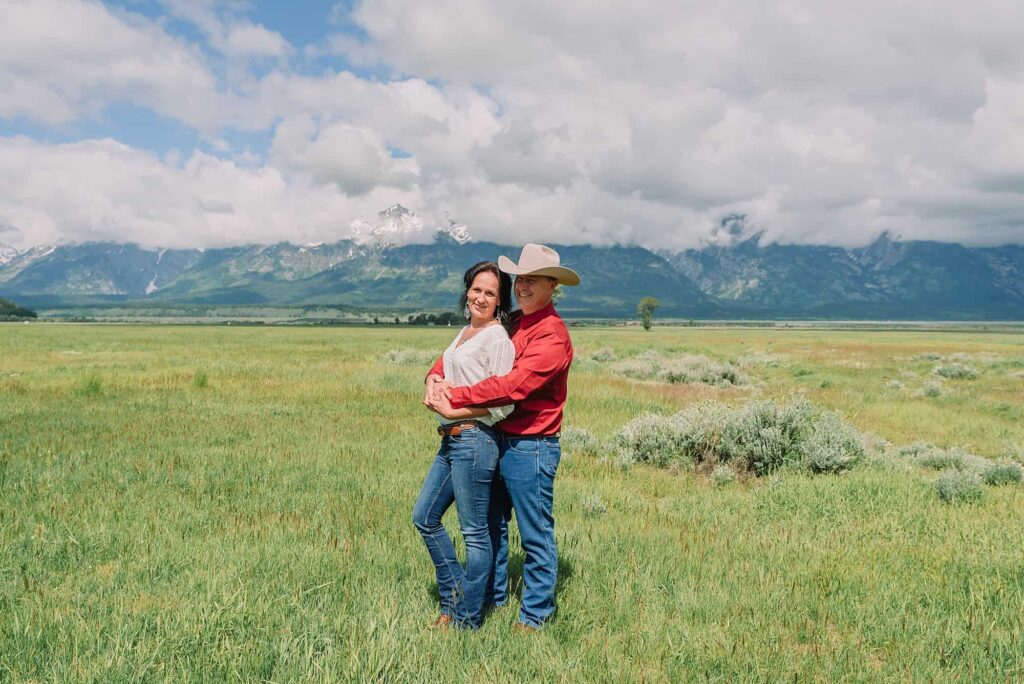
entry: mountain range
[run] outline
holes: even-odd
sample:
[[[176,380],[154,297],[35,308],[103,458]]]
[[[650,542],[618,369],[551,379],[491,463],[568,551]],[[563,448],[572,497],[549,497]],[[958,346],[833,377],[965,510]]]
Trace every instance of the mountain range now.
[[[558,309],[574,317],[632,317],[639,298],[652,295],[662,301],[658,316],[709,318],[1024,320],[1024,246],[970,247],[950,243],[899,240],[885,234],[868,246],[853,249],[831,246],[763,244],[761,235],[746,235],[723,221],[724,232],[715,244],[696,249],[658,253],[638,246],[556,246],[564,264],[581,273],[583,286],[567,289]],[[517,259],[519,247],[474,241],[464,226],[451,222],[421,243],[406,243],[411,234],[422,239],[426,230],[413,212],[397,205],[379,214],[377,223],[363,225],[351,238],[328,244],[297,245],[286,243],[207,249],[147,249],[131,244],[97,242],[37,247],[21,252],[0,244],[0,296],[42,309],[66,306],[153,305],[345,306],[377,311],[451,310],[459,292],[462,271],[473,263],[503,254]]]

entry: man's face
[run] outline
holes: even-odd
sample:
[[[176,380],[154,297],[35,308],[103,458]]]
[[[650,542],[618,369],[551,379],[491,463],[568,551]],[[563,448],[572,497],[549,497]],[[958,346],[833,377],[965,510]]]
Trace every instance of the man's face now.
[[[557,279],[545,276],[529,275],[520,275],[515,277],[514,288],[517,303],[524,314],[529,314],[542,309],[550,303],[557,284]]]

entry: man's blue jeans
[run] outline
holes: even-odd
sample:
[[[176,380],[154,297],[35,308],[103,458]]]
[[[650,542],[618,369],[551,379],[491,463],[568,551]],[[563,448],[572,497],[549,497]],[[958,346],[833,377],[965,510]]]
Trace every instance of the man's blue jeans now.
[[[497,440],[491,428],[481,425],[475,429],[464,429],[459,436],[445,436],[434,462],[429,470],[413,511],[413,523],[422,535],[435,567],[442,614],[451,616],[459,627],[476,628],[481,624],[486,590],[493,566],[493,554],[488,525],[489,504],[498,458]],[[442,523],[442,517],[454,501],[456,505],[461,531],[465,542],[467,560],[465,570],[458,561],[453,543]]]
[[[529,626],[538,627],[555,611],[555,589],[557,577],[557,555],[554,532],[553,502],[554,482],[560,458],[559,437],[516,437],[505,435],[499,438],[499,465],[500,477],[496,477],[491,499],[490,522],[491,542],[495,552],[494,570],[489,593],[494,604],[501,607],[507,601],[508,583],[508,522],[514,509],[524,551],[523,586],[519,621]]]

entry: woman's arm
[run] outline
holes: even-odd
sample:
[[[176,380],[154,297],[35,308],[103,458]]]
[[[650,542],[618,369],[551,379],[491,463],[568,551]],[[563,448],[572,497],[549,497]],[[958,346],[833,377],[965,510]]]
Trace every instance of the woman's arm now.
[[[483,417],[490,415],[488,409],[469,407],[454,409],[446,401],[442,411],[435,408],[431,408],[444,418],[450,420],[455,420],[464,419],[468,420]]]

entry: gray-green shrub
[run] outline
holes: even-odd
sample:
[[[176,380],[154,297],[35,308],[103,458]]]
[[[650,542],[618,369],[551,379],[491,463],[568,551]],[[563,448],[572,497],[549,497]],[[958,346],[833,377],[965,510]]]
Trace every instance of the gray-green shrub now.
[[[709,479],[716,486],[721,487],[733,482],[736,478],[736,472],[729,464],[718,464],[712,471]]]
[[[657,381],[673,384],[705,384],[717,386],[732,386],[748,384],[748,378],[739,368],[730,363],[715,360],[702,355],[688,354],[665,356],[655,352],[645,352],[633,357],[619,360],[611,365],[611,372],[631,379]]]
[[[770,400],[750,402],[741,408],[723,431],[720,452],[722,461],[738,461],[744,468],[760,476],[768,474],[784,466],[797,464],[801,458],[800,443],[810,431],[815,415],[814,407],[805,399],[797,399],[788,404],[780,405]]]
[[[663,416],[655,414],[643,414],[624,425],[614,436],[614,446],[618,456],[617,463],[622,466],[627,466],[633,463],[647,463],[660,467],[664,467],[677,460],[684,459],[685,432],[681,427],[679,419],[674,416]]]
[[[963,449],[956,447],[946,450],[934,446],[917,455],[917,461],[924,467],[936,470],[944,470],[949,469],[964,470],[966,465],[965,460],[966,453]]]
[[[851,469],[865,458],[864,440],[859,431],[843,422],[836,413],[823,412],[814,421],[807,435],[799,444],[802,466],[813,473],[838,473]]]
[[[700,464],[729,464],[733,469],[765,475],[784,467],[802,468],[814,473],[842,472],[862,461],[865,456],[864,438],[856,429],[844,423],[837,414],[821,411],[804,399],[796,399],[787,404],[779,404],[773,401],[754,401],[735,408],[720,402],[706,402],[693,405],[672,416],[645,414],[628,423],[616,433],[613,441],[618,464],[625,466],[639,462],[664,467]]]
[[[591,457],[596,457],[600,455],[602,450],[602,444],[600,440],[588,430],[569,426],[561,430],[561,446],[564,452]]]
[[[933,373],[942,377],[955,380],[972,380],[977,378],[978,372],[975,367],[964,363],[950,363],[937,366],[933,369]]]
[[[985,484],[996,486],[1021,483],[1022,479],[1022,468],[1020,464],[1006,461],[1008,462],[991,462],[982,473],[982,478]]]
[[[941,475],[934,481],[934,488],[940,500],[946,503],[954,504],[961,503],[973,503],[981,501],[984,495],[981,476],[974,472],[954,470]]]

